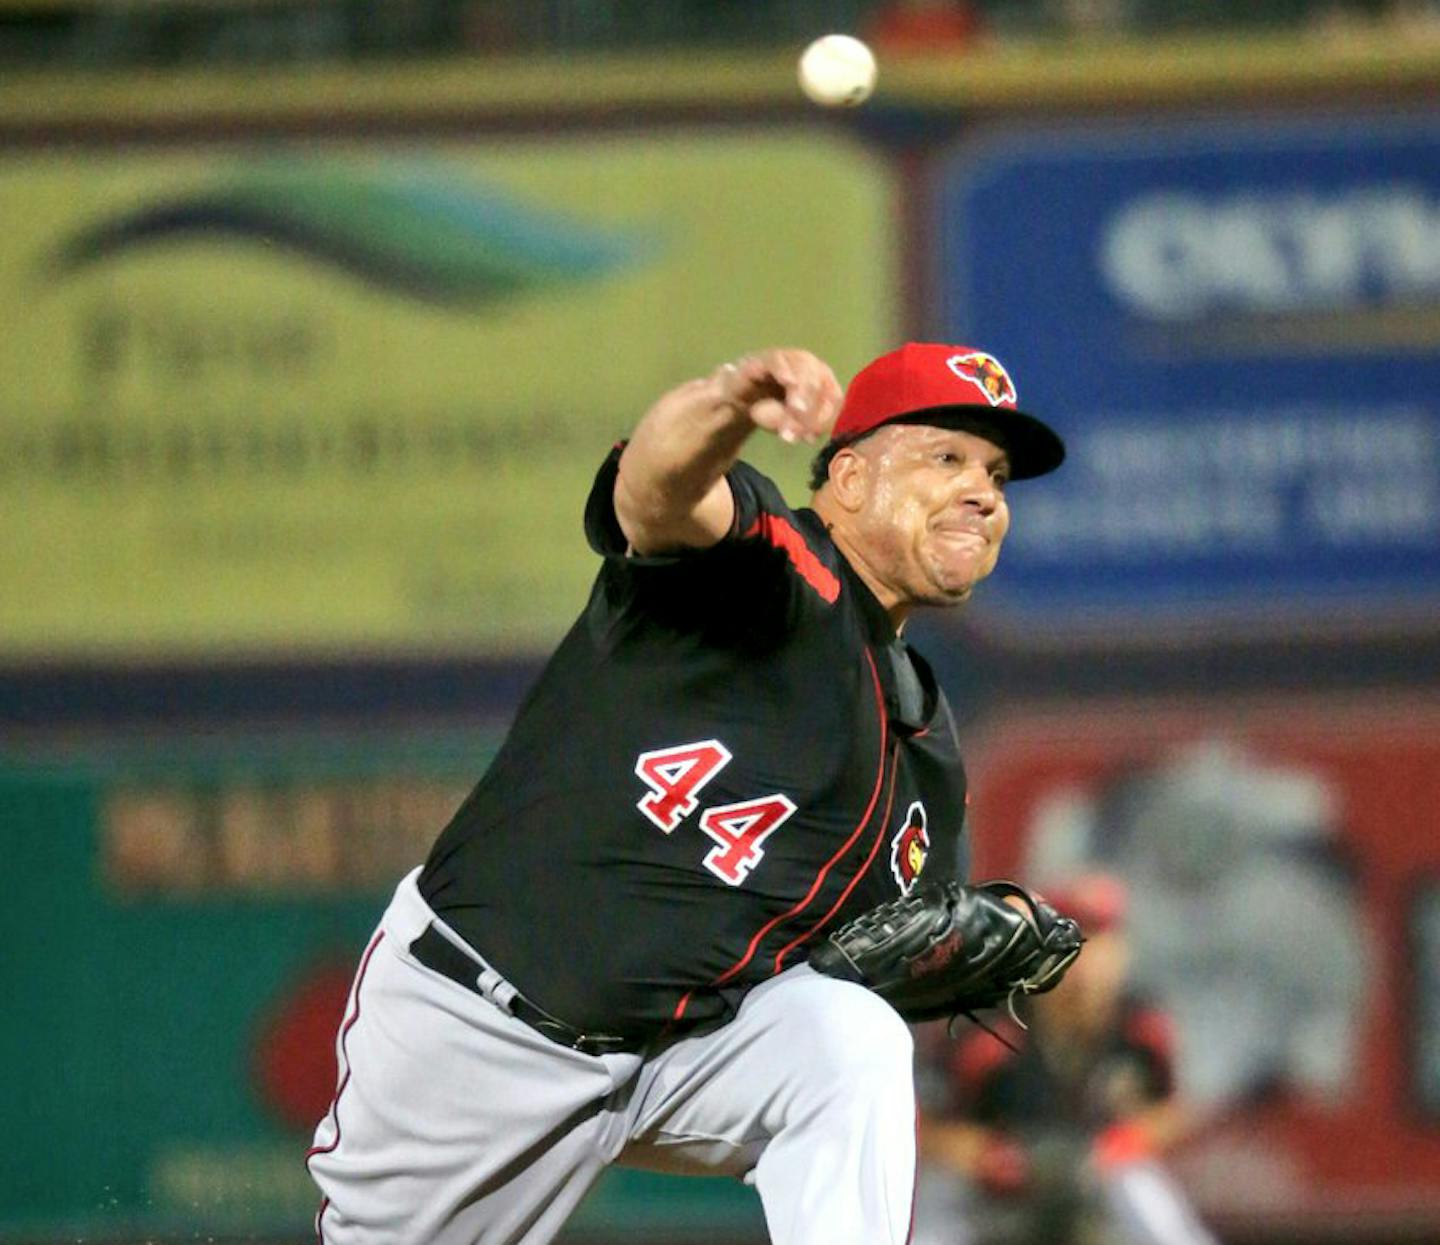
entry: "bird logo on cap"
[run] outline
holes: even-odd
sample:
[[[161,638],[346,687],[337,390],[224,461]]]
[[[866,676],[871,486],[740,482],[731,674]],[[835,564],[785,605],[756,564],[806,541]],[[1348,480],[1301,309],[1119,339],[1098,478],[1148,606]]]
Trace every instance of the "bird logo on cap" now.
[[[945,364],[953,374],[978,388],[992,407],[1006,404],[1012,406],[1017,402],[1017,392],[1013,382],[1003,366],[993,356],[983,352],[971,352],[949,356]]]

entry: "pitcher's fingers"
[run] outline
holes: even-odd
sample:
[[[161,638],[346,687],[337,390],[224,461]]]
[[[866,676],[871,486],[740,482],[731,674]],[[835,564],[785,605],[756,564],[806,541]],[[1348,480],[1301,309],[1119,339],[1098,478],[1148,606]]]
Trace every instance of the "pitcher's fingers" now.
[[[843,400],[843,393],[832,376],[818,383],[816,402],[806,419],[811,441],[828,439],[839,415]]]
[[[812,353],[801,350],[784,350],[777,352],[777,374],[783,377],[786,388],[786,405],[808,429],[809,417],[816,411],[819,402],[821,386],[825,367]]]
[[[755,425],[772,433],[787,443],[792,443],[798,440],[802,434],[786,404],[775,398],[763,398],[751,405],[749,412],[750,418]]]
[[[795,367],[800,380],[805,408],[803,414],[810,440],[827,437],[839,411],[840,404],[843,400],[843,391],[832,369],[822,360],[810,352],[798,352]]]

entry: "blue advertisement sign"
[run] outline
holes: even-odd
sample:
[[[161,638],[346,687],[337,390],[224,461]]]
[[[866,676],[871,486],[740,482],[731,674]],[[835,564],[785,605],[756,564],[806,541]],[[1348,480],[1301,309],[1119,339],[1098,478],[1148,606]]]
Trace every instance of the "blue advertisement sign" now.
[[[1051,627],[1089,618],[1233,615],[1352,607],[1410,609],[1440,599],[1440,118],[1368,118],[1326,123],[1157,123],[1001,133],[955,151],[941,167],[934,197],[940,278],[937,337],[994,352],[1016,380],[1020,407],[1052,422],[1067,440],[1071,458],[1057,475],[1015,489],[1013,528],[999,574],[984,595],[989,607]]]

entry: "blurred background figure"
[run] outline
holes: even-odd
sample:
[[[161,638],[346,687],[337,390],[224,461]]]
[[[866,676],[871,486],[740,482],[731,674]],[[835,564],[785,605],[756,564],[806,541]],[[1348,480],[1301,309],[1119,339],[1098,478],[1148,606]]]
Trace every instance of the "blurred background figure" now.
[[[1170,1018],[1136,991],[1131,973],[1132,949],[1126,926],[1127,889],[1116,876],[1094,872],[1047,896],[1057,907],[1081,921],[1088,943],[1068,976],[1051,994],[1024,1001],[1016,1012],[1027,1028],[1003,1019],[994,1034],[975,1028],[956,1042],[932,1030],[921,1050],[931,1072],[931,1109],[921,1118],[922,1193],[917,1213],[917,1242],[922,1245],[1207,1245],[1214,1242],[1163,1165],[1163,1155],[1194,1126],[1194,1114],[1175,1091]]]
[[[1095,794],[1064,793],[1052,798],[1034,819],[1030,871],[1036,878],[1061,879],[1077,869],[1106,868],[1129,888],[1136,983],[1166,1004],[1177,1023],[1179,1074],[1190,1096],[1209,1105],[1287,1093],[1330,1102],[1347,1093],[1372,970],[1370,936],[1358,913],[1354,874],[1339,836],[1341,809],[1335,789],[1318,772],[1266,763],[1220,738],[1188,745],[1161,762],[1120,775]]]

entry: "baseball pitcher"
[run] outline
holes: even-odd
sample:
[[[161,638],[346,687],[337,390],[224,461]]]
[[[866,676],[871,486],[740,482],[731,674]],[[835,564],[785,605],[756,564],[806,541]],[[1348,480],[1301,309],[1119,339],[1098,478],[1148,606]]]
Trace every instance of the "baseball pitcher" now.
[[[781,1245],[901,1245],[910,1231],[916,1152],[910,1020],[975,1011],[1053,986],[1080,948],[1076,925],[1014,885],[964,881],[966,783],[950,709],[927,664],[903,639],[916,608],[958,606],[995,566],[1009,523],[1010,483],[1059,467],[1064,447],[1051,428],[1018,408],[1014,382],[994,356],[962,346],[912,343],[874,360],[842,393],[828,365],[801,349],[759,351],[666,393],[600,466],[583,521],[600,566],[589,601],[527,697],[498,756],[415,872],[402,881],[361,961],[337,1041],[340,1080],[307,1162],[323,1196],[316,1231],[327,1245],[538,1245],[551,1239],[607,1164],[736,1176],[757,1188],[772,1239]],[[756,432],[818,445],[811,506],[792,510],[774,484],[739,458]]]

